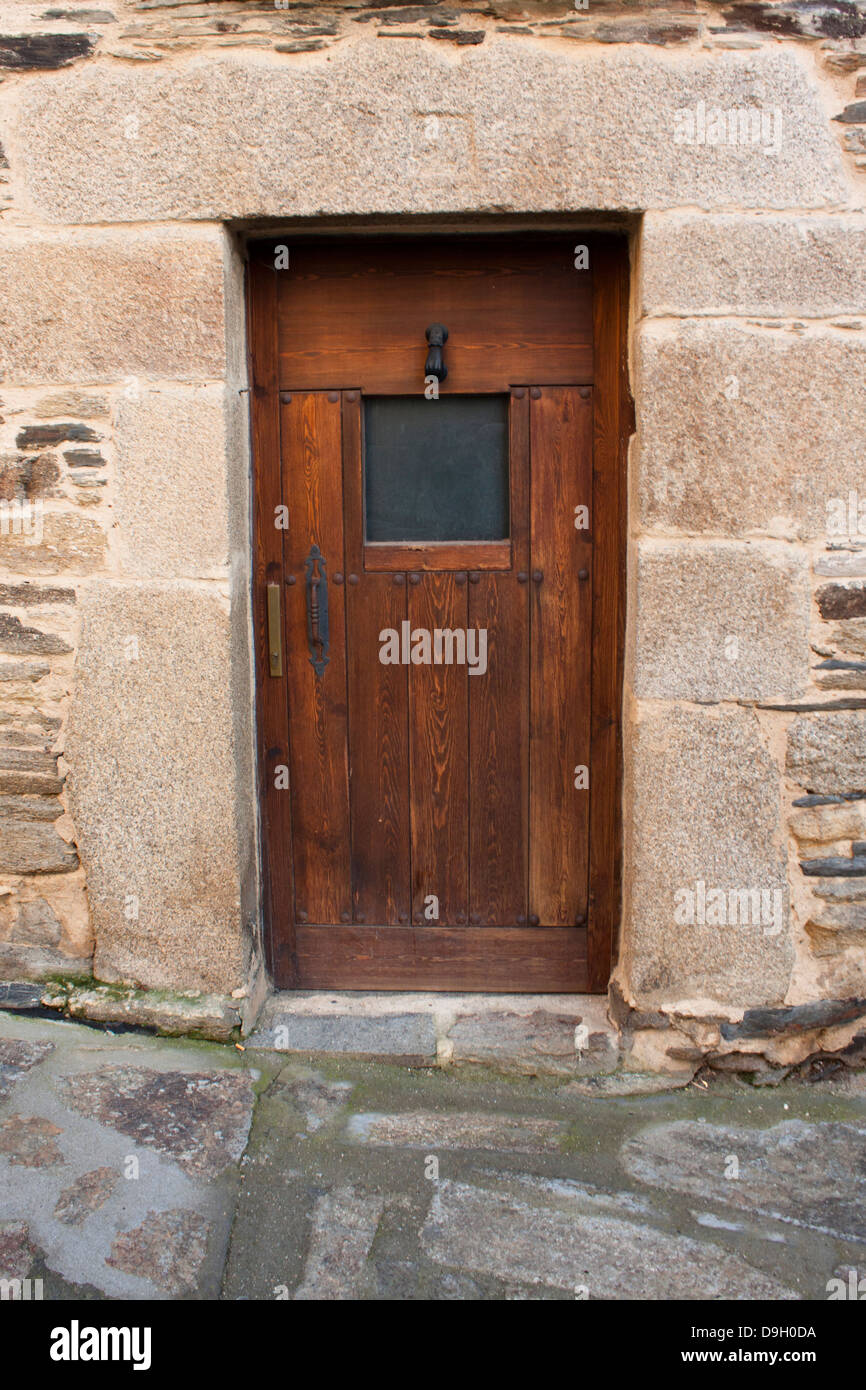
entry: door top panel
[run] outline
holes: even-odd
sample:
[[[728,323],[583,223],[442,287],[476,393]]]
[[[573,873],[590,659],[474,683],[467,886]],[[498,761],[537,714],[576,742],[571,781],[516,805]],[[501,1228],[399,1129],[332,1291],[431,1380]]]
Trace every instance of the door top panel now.
[[[592,270],[575,268],[576,234],[522,238],[490,238],[326,241],[281,240],[289,249],[289,266],[276,272],[280,387],[285,390],[359,388],[368,394],[422,394],[427,347],[425,329],[439,322],[449,330],[444,356],[449,375],[439,388],[442,394],[505,392],[513,385],[546,384],[591,384],[593,377],[592,320]],[[266,259],[269,244],[260,244],[256,254]]]

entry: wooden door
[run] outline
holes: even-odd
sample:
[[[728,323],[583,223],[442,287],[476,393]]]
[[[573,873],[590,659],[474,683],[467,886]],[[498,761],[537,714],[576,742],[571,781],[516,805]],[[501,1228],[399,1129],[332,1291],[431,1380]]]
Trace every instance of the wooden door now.
[[[589,271],[576,269],[572,239],[473,239],[463,242],[289,243],[283,260],[270,243],[253,248],[250,287],[256,525],[255,601],[266,903],[273,972],[278,987],[576,991],[606,988],[618,899],[619,724],[624,430],[628,412],[623,373],[624,261],[615,243],[592,244]],[[430,375],[425,328],[446,324],[444,381]]]

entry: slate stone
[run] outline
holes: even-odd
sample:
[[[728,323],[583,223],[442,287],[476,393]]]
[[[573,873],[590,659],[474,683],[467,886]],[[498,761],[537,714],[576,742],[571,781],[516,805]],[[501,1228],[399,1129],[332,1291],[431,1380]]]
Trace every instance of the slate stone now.
[[[866,1241],[866,1132],[852,1125],[832,1121],[818,1125],[798,1120],[787,1121],[766,1130],[716,1125],[688,1120],[649,1127],[623,1145],[619,1154],[625,1171],[645,1185],[668,1192],[679,1192],[717,1202],[746,1213],[756,1214],[858,1241]],[[727,1160],[732,1154],[738,1158],[739,1178],[725,1178]]]
[[[866,101],[859,101],[850,104],[839,114],[833,118],[835,121],[854,124],[866,123]]]
[[[63,34],[31,34],[15,36],[5,35],[0,36],[0,67],[21,71],[55,69],[66,66],[80,57],[89,55],[94,48],[95,40],[87,34]]]
[[[74,588],[44,587],[29,583],[22,584],[0,584],[0,604],[19,606],[65,604],[74,604],[77,599]]]
[[[16,445],[20,450],[56,445],[65,441],[98,441],[101,437],[91,427],[78,423],[60,423],[49,425],[33,425],[22,428],[16,436]]]
[[[0,820],[13,819],[17,820],[54,821],[64,813],[64,807],[57,796],[0,795]]]
[[[866,876],[866,857],[854,857],[833,856],[829,857],[801,861],[800,867],[805,875],[823,877],[859,877]]]
[[[866,1016],[866,999],[851,998],[843,1000],[823,1000],[782,1008],[758,1008],[747,1010],[739,1023],[721,1023],[721,1035],[726,1040],[748,1039],[780,1034],[794,1035],[820,1028],[829,1028]]]
[[[64,458],[71,467],[84,467],[93,468],[104,467],[106,460],[99,452],[87,450],[70,450],[64,452]]]
[[[26,626],[16,617],[10,614],[0,613],[0,650],[19,655],[27,655],[38,654],[42,655],[67,653],[72,650],[71,646],[59,636]]]
[[[42,985],[15,981],[0,981],[0,1008],[15,1011],[24,1011],[41,1008]]]
[[[105,1068],[98,1073],[85,1072],[63,1078],[62,1089],[66,1103],[79,1112],[108,1125],[175,1162],[191,1177],[213,1178],[239,1159],[245,1146],[251,1120],[253,1100],[252,1080],[247,1072],[158,1072],[143,1068],[117,1066]]]
[[[208,1222],[197,1213],[178,1208],[159,1213],[151,1211],[139,1226],[118,1236],[113,1243],[111,1253],[105,1260],[108,1265],[150,1281],[173,1296],[194,1291],[207,1248]]]
[[[49,874],[69,872],[78,867],[79,860],[76,848],[62,838],[51,823],[4,820],[3,833],[0,839],[0,871],[17,874]]]

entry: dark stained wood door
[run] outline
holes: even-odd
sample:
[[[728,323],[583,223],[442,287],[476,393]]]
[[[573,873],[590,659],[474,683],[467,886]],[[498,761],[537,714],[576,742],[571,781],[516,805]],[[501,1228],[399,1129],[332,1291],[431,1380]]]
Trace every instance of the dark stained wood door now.
[[[606,987],[618,900],[619,695],[622,623],[621,572],[623,446],[627,416],[620,333],[604,314],[609,303],[624,320],[624,263],[614,243],[593,245],[594,273],[575,269],[570,240],[471,239],[463,243],[289,243],[289,267],[278,271],[272,244],[255,246],[249,271],[255,472],[257,669],[267,915],[275,982],[282,987],[576,991]],[[431,388],[424,329],[445,322],[447,379]],[[611,361],[598,361],[598,338]]]

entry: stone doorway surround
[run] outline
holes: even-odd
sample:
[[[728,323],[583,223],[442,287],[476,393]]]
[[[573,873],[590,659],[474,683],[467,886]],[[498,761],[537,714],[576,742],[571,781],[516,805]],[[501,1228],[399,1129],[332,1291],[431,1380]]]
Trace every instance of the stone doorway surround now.
[[[44,500],[42,538],[0,535],[10,730],[23,736],[4,745],[4,796],[57,798],[58,820],[36,820],[16,801],[4,861],[0,957],[6,978],[92,969],[101,981],[235,999],[250,1028],[269,991],[260,952],[250,643],[249,460],[243,281],[244,235],[271,230],[560,225],[627,231],[632,249],[630,371],[639,427],[630,454],[629,578],[625,692],[624,899],[616,995],[641,1059],[665,1067],[719,1052],[731,1058],[844,1050],[862,1032],[866,991],[863,898],[855,895],[865,833],[866,712],[862,678],[865,557],[856,535],[838,543],[827,535],[828,503],[866,490],[864,180],[846,116],[855,66],[811,43],[757,38],[749,49],[726,49],[706,31],[671,50],[641,44],[614,47],[499,34],[488,27],[471,46],[381,43],[361,32],[323,54],[208,47],[137,66],[107,45],[59,70],[9,76],[0,87],[2,446],[24,495]],[[781,113],[781,141],[709,146],[676,137],[697,107]],[[694,905],[710,891],[768,894],[769,916],[730,927]]]

